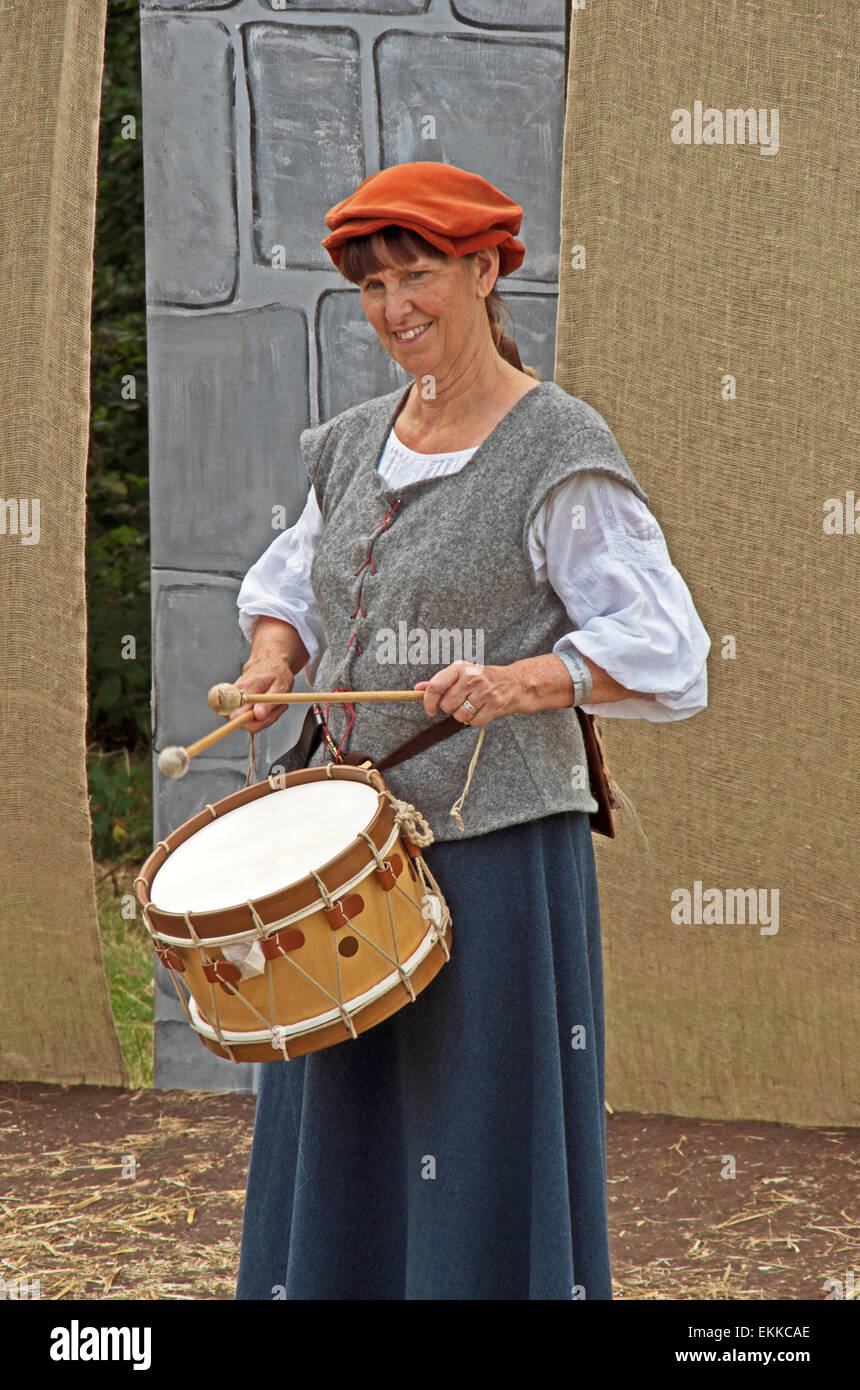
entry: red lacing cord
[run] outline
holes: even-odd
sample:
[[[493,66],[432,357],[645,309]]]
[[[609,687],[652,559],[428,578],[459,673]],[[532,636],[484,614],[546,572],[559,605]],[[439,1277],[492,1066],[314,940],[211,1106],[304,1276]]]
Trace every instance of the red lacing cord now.
[[[380,525],[385,529],[387,529],[387,524],[389,520],[393,515],[400,503],[400,499],[397,500],[385,515],[381,521],[374,530],[378,530]]]
[[[348,721],[346,729],[336,749],[334,761],[340,763],[342,750],[345,742],[348,737],[355,722],[355,706],[345,701],[341,708],[348,712]],[[329,714],[331,706],[329,702],[323,707],[325,723],[325,736],[326,746],[328,746],[329,736]],[[335,687],[336,690],[347,690],[347,687]]]
[[[344,703],[342,707],[347,713],[347,726],[336,750],[335,761],[340,761],[343,747],[355,723],[355,708],[353,704]],[[380,528],[387,530],[388,523],[401,502],[398,498],[374,529],[371,535],[375,534]],[[369,552],[365,560],[356,573],[356,577],[370,563],[371,573],[376,574],[375,565],[372,552]],[[325,735],[327,742],[329,737],[329,718],[330,704],[326,704],[324,708],[325,728]],[[358,653],[362,654],[362,649],[356,638],[357,634],[353,633],[348,644],[347,652],[355,640]],[[358,607],[351,616],[354,620],[357,613],[361,612],[362,617],[367,617],[360,598]],[[347,690],[343,687],[338,689]]]
[[[400,499],[399,498],[385,514],[381,521],[374,527],[371,536],[374,536],[380,528],[387,530],[389,521],[400,504]],[[371,567],[371,572],[375,574],[375,565],[372,552],[369,552],[365,560],[356,573],[356,577],[369,563]]]

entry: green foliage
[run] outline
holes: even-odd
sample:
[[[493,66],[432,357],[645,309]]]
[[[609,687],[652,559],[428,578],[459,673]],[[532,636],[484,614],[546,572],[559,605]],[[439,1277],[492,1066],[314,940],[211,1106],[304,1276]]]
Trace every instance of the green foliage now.
[[[122,914],[132,892],[131,875],[151,851],[152,831],[149,691],[151,686],[145,262],[138,0],[109,0],[100,124],[91,338],[91,415],[87,507],[87,563],[89,727],[88,775],[103,954],[115,1024],[133,1088],[153,1085],[153,977],[151,941],[138,913],[132,920]]]
[[[101,110],[92,315],[91,418],[87,508],[87,549],[89,736],[106,748],[141,747],[150,738],[150,636],[145,275],[138,5],[135,0],[109,0]],[[136,659],[122,660],[122,643],[130,635],[136,640]],[[134,138],[124,138],[130,133],[128,117],[134,119]]]
[[[127,750],[99,750],[95,745],[88,748],[87,767],[93,837],[93,856],[98,861],[119,859],[139,863],[149,855],[152,842],[151,765],[148,755],[130,758]]]
[[[102,950],[114,1023],[128,1071],[130,1088],[153,1087],[154,996],[153,957],[151,941],[137,909],[134,918],[128,918],[128,901],[134,895],[130,874],[123,875],[121,870],[109,864],[97,868],[97,891]]]

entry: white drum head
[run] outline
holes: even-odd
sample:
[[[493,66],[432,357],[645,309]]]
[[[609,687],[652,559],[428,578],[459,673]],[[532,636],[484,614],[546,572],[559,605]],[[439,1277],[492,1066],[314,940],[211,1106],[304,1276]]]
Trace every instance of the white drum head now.
[[[175,849],[155,875],[150,892],[152,906],[174,913],[213,911],[242,904],[288,887],[342,852],[372,820],[378,806],[378,794],[371,786],[358,782],[328,779],[280,789],[218,817]]]

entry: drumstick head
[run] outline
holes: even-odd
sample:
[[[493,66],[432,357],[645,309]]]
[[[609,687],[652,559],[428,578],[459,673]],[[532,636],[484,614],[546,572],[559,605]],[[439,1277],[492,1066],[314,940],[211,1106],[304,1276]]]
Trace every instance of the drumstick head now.
[[[242,701],[241,692],[234,686],[228,683],[220,683],[213,686],[208,692],[207,701],[211,709],[217,713],[231,713],[240,708]]]
[[[160,772],[168,778],[177,779],[185,776],[190,766],[190,759],[185,747],[172,746],[163,749],[158,758],[157,765]]]

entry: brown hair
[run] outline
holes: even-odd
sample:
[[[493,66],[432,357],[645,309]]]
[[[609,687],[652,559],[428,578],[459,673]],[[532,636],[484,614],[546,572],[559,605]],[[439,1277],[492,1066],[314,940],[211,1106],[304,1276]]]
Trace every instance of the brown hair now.
[[[394,262],[408,263],[424,255],[440,261],[449,258],[411,229],[389,224],[374,233],[352,238],[344,244],[340,269],[344,277],[357,285],[367,276],[385,267],[373,245],[373,237],[378,236]],[[507,361],[526,374],[536,377],[535,371],[522,365],[513,335],[514,321],[509,306],[494,287],[484,301],[496,350]],[[505,331],[505,319],[509,322],[510,334]],[[471,259],[479,253],[475,252],[463,259]]]

